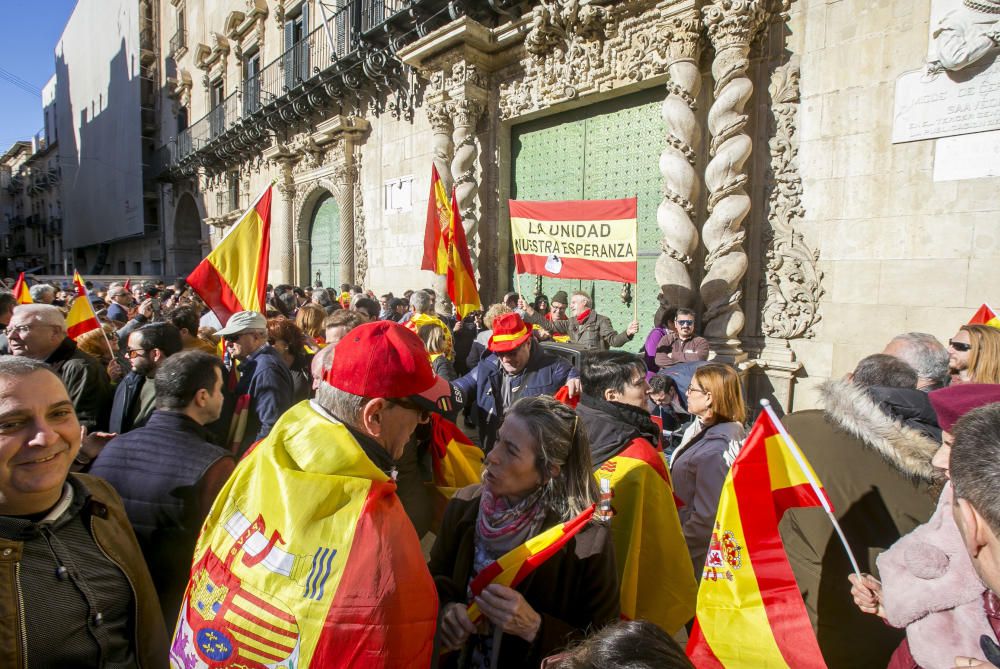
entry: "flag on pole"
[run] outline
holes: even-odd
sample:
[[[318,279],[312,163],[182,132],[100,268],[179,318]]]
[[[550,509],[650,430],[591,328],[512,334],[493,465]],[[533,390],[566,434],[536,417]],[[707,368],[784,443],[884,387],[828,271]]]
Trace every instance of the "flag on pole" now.
[[[694,616],[698,586],[694,575],[674,499],[672,483],[663,455],[644,439],[636,438],[615,456],[604,462],[594,473],[603,497],[607,496],[612,511],[610,525],[619,577],[622,618],[645,619],[655,623],[670,634],[675,633]]]
[[[729,471],[723,488],[697,600],[696,618],[686,651],[698,669],[722,667],[821,669],[825,664],[779,534],[778,523],[786,508],[831,505],[814,472],[794,443],[784,437],[776,419],[769,410],[761,413]]]
[[[517,272],[569,279],[604,280],[637,284],[637,197],[628,199],[539,202],[509,200],[511,231]]]
[[[969,321],[968,325],[979,324],[983,324],[1000,329],[1000,319],[988,304],[984,303],[981,306]]]
[[[240,219],[226,234],[216,247],[192,272],[187,278],[188,283],[224,325],[234,313],[241,311],[256,311],[264,313],[269,256],[269,240],[271,217],[272,186],[269,185]]]
[[[476,286],[475,275],[470,258],[469,249],[457,204],[455,190],[452,195],[450,230],[447,239],[448,254],[447,275],[447,291],[459,318],[463,318],[472,312],[482,308],[479,294]]]
[[[84,282],[78,272],[74,270],[73,282],[77,295],[73,300],[66,317],[66,325],[67,335],[75,341],[81,335],[96,329],[100,329],[101,325],[89,299]]]
[[[421,269],[428,270],[440,275],[447,275],[449,266],[449,233],[452,223],[452,207],[449,202],[448,196],[435,165],[432,162],[432,170],[431,183],[425,231],[424,250]]]
[[[21,272],[13,288],[12,292],[15,297],[17,304],[29,304],[34,303],[24,277],[24,272]]]
[[[540,533],[483,568],[470,583],[469,587],[473,597],[478,596],[487,586],[495,583],[514,588],[533,571],[558,551],[574,536],[586,527],[593,517],[597,505],[592,505],[575,518],[556,525]],[[483,615],[477,604],[472,602],[466,612],[473,623],[477,623]]]

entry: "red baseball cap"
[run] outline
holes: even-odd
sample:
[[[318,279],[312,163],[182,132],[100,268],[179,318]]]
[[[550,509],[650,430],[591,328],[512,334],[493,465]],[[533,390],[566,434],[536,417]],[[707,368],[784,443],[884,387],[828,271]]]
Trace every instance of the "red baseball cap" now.
[[[391,321],[377,321],[363,324],[351,330],[336,344],[332,365],[324,378],[331,386],[354,395],[371,398],[401,399],[406,398],[427,410],[443,413],[455,410],[458,399],[449,382],[435,374],[429,362],[427,352],[420,338],[408,329]]]
[[[508,352],[518,347],[531,338],[531,332],[518,314],[513,312],[499,315],[493,320],[493,331],[488,343],[488,349],[493,352]]]

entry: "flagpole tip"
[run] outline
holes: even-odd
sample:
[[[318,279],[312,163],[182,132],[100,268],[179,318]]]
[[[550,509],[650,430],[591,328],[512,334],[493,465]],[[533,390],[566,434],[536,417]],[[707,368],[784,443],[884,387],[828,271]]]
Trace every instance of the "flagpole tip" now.
[[[760,401],[760,405],[765,408],[770,407],[770,403],[768,399],[764,398],[763,397]]]

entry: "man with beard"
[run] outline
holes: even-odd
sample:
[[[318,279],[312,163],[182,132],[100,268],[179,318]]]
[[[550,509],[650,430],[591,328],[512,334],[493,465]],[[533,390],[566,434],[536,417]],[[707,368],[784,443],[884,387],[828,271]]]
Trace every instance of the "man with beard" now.
[[[153,381],[157,370],[168,357],[181,351],[183,347],[180,331],[170,323],[154,323],[143,326],[129,335],[124,353],[133,369],[117,387],[112,406],[109,428],[111,433],[122,434],[145,424],[154,409],[156,393]]]
[[[646,379],[646,365],[638,355],[624,352],[586,352],[581,363],[582,395],[577,410],[581,427],[587,431],[590,443],[592,464],[610,517],[621,589],[622,614],[631,619],[648,619],[670,633],[676,633],[694,614],[697,588],[674,500],[672,484],[660,449],[660,429],[652,420],[647,409],[650,389]]]

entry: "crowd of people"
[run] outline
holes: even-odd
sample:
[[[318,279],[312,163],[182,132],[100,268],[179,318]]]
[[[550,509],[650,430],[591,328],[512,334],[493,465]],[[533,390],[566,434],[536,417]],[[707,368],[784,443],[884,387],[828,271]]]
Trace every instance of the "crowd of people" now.
[[[691,623],[724,482],[753,421],[740,370],[715,360],[691,308],[661,303],[644,340],[637,321],[618,331],[584,291],[526,298],[515,293],[462,319],[443,312],[432,289],[409,291],[398,297],[344,284],[339,290],[269,285],[264,312],[237,311],[222,322],[180,281],[90,286],[86,296],[45,284],[31,286],[31,305],[0,291],[0,568],[7,572],[4,666],[199,666],[691,667],[680,646]],[[902,333],[858,362],[852,374],[821,386],[821,408],[790,413],[783,421],[820,477],[862,573],[857,576],[820,508],[791,509],[781,522],[782,540],[828,667],[1000,667],[1000,329],[962,324],[946,345],[924,333]],[[447,490],[440,484],[447,456],[438,435],[450,424],[476,455],[468,480]],[[71,339],[64,318],[74,298],[89,300],[102,326]],[[524,557],[555,533],[567,534],[538,564]],[[533,566],[515,579],[498,576],[518,554]]]

